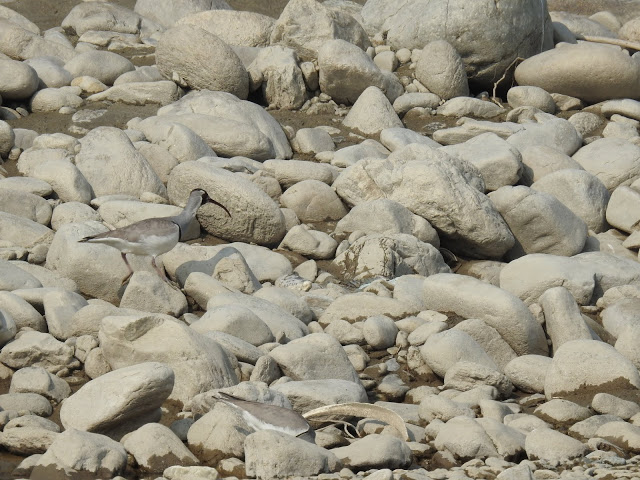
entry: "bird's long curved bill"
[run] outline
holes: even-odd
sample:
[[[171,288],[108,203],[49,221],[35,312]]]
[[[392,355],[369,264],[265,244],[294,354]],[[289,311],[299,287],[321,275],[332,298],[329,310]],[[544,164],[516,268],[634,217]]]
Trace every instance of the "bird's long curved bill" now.
[[[223,205],[217,201],[209,197],[206,203],[212,203],[220,207],[227,213],[230,218],[231,216],[231,215],[228,209]]]

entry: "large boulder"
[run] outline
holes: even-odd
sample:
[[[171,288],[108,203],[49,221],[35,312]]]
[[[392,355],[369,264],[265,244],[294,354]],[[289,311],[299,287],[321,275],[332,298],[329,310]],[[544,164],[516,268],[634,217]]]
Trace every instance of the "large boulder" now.
[[[382,198],[391,199],[405,206],[412,212],[428,220],[438,231],[443,245],[454,251],[475,257],[499,258],[513,246],[514,239],[506,224],[488,199],[476,186],[484,190],[484,183],[479,178],[478,170],[469,163],[424,145],[412,144],[393,152],[387,159],[364,159],[341,173],[333,184],[338,194],[349,206]]]
[[[181,86],[199,90],[204,89],[229,92],[241,99],[246,99],[249,91],[249,77],[240,59],[236,54],[233,49],[217,36],[203,29],[193,25],[178,25],[164,32],[159,41],[156,50],[156,60],[158,68],[163,75],[177,83]]]
[[[100,346],[106,360],[113,370],[145,362],[156,361],[164,363],[174,371],[175,382],[169,398],[184,403],[191,400],[193,396],[211,389],[235,385],[238,381],[230,355],[213,340],[199,333],[171,317],[157,314],[134,316],[111,316],[103,318],[99,334]]]
[[[177,25],[189,25],[203,29],[217,36],[223,41],[230,45],[253,47],[265,47],[269,45],[272,31],[275,23],[275,19],[258,13],[246,11],[221,10],[208,10],[188,15],[178,20]]]
[[[363,25],[369,35],[386,34],[387,43],[395,50],[402,48],[420,49],[433,40],[444,40],[450,43],[463,59],[470,82],[478,84],[485,88],[491,88],[517,57],[527,58],[551,47],[553,31],[545,3],[537,0],[519,0],[495,4],[494,0],[481,0],[470,2],[463,0],[452,0],[445,2],[426,2],[422,0],[406,0],[395,2],[384,0],[369,0],[362,9]]]
[[[186,125],[203,138],[213,150],[223,156],[230,157],[240,155],[259,160],[292,158],[292,151],[287,138],[280,124],[261,106],[251,102],[241,100],[226,92],[202,91],[195,91],[189,93],[176,102],[158,110],[158,115],[165,119]],[[245,150],[241,148],[248,143],[260,143],[261,149],[257,151]],[[205,122],[207,117],[212,117],[214,129]],[[191,121],[187,121],[190,114],[198,116]],[[220,121],[225,121],[224,130],[220,126]],[[252,135],[256,135],[260,137],[258,142]]]
[[[303,60],[316,59],[319,49],[325,42],[335,39],[341,39],[354,44],[364,50],[370,45],[367,34],[359,23],[350,15],[339,8],[333,8],[315,0],[291,0],[287,4],[275,25],[271,37],[271,44],[281,44],[293,48]]]
[[[637,86],[640,81],[640,65],[619,47],[590,43],[582,43],[574,45],[567,45],[544,52],[527,59],[515,69],[515,78],[519,85],[527,85],[538,86],[551,93],[558,93],[580,98],[585,101],[594,103],[614,98],[640,98],[640,91]]]
[[[374,85],[384,92],[392,103],[402,92],[402,86],[393,74],[383,72],[366,53],[356,46],[344,40],[337,39],[328,41],[321,46],[318,51],[319,84],[321,91],[331,96],[337,103],[354,103],[365,89]]]
[[[139,198],[142,193],[149,192],[166,198],[166,189],[162,182],[144,156],[136,150],[132,143],[124,132],[118,128],[108,126],[95,128],[80,140],[81,147],[75,159],[76,165],[91,186],[95,196],[114,194],[128,194]]]
[[[286,235],[284,218],[277,204],[261,189],[255,184],[242,176],[200,161],[189,161],[176,166],[169,175],[168,190],[170,198],[176,202],[184,202],[193,188],[202,188],[209,192],[210,196],[224,205],[230,211],[230,216],[219,207],[213,204],[205,205],[199,209],[198,219],[202,227],[211,234],[232,241],[250,242],[262,245],[274,245]]]

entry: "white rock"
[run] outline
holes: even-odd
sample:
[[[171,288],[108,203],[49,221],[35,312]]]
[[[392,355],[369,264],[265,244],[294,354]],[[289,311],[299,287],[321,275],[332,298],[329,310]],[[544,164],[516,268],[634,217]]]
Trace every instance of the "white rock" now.
[[[333,257],[338,245],[336,241],[328,235],[326,233],[311,229],[307,226],[303,225],[298,225],[289,230],[282,241],[279,248],[285,248],[310,258],[317,259],[329,259]]]
[[[237,45],[251,47],[269,47],[271,34],[276,21],[272,18],[258,13],[247,11],[239,11],[228,9],[212,9],[190,14],[177,20],[176,25],[189,25],[203,29],[217,36],[229,45]]]
[[[363,50],[345,40],[328,40],[318,50],[319,85],[322,92],[328,94],[337,103],[353,104],[368,87],[375,86],[385,93],[386,97],[392,102],[402,93],[402,86],[395,76],[388,72],[383,72]]]
[[[496,329],[490,326],[480,319],[468,319],[457,324],[454,329],[463,331],[472,337],[487,353],[494,361],[501,371],[504,371],[505,366],[512,360],[518,356],[505,340],[500,335]],[[439,322],[429,322],[428,324],[433,323]]]
[[[172,81],[164,80],[152,82],[130,82],[113,86],[101,92],[95,93],[87,98],[87,101],[103,101],[116,102],[134,105],[143,105],[152,104],[167,105],[179,99],[183,94],[181,88]]]
[[[610,196],[604,184],[595,176],[588,172],[575,169],[567,169],[550,173],[532,184],[532,189],[553,195],[586,223],[589,229],[597,233],[604,231],[606,227],[605,213],[610,202]]]
[[[430,335],[421,349],[421,353],[426,362],[433,371],[439,376],[444,378],[447,371],[460,361],[471,362],[486,366],[495,370],[498,367],[481,346],[470,336],[464,332],[457,330],[448,330],[443,332]]]
[[[476,183],[477,170],[467,162],[459,160],[435,149],[422,145],[412,144],[392,153],[388,159],[365,159],[343,172],[334,183],[337,192],[348,205],[356,205],[365,201],[386,198],[399,202],[416,214],[426,219],[439,231],[442,242],[447,248],[474,256],[500,257],[512,246],[513,238],[506,225],[486,197],[470,184],[469,179]],[[379,175],[380,171],[393,170],[393,175]],[[466,206],[463,211],[454,205],[462,201]],[[450,195],[453,190],[457,192],[455,196]]]
[[[545,253],[559,255],[572,256],[582,251],[586,240],[587,232],[587,225],[571,211],[554,197],[548,194],[536,191],[524,186],[509,187],[505,186],[489,194],[491,201],[504,217],[516,239],[516,244],[509,255],[514,258],[531,253]]]
[[[34,177],[47,182],[53,189],[58,197],[65,202],[76,202],[88,204],[92,198],[92,187],[77,166],[65,160],[57,160],[53,159],[44,162],[34,167],[30,174]]]
[[[486,89],[492,88],[494,83],[518,55],[526,58],[552,46],[552,25],[547,13],[536,2],[524,1],[495,8],[494,3],[482,2],[470,4],[460,0],[447,4],[412,2],[404,4],[402,8],[381,0],[367,3],[362,9],[363,25],[370,36],[384,32],[387,44],[395,50],[402,48],[420,49],[430,42],[439,39],[449,42],[462,56],[467,67],[470,80]],[[468,32],[484,32],[482,36],[468,35]],[[506,44],[504,38],[510,38]]]
[[[548,351],[547,343],[542,328],[522,301],[512,294],[494,286],[473,278],[454,274],[436,274],[424,280],[424,308],[444,312],[453,312],[465,318],[476,318],[480,319],[497,330],[504,339],[518,355],[533,354],[547,355]]]
[[[293,49],[277,46],[262,48],[248,68],[250,78],[262,78],[262,91],[270,108],[290,110],[300,108],[308,98],[303,74],[298,64],[298,57]]]
[[[111,127],[98,127],[81,139],[81,149],[76,158],[76,165],[90,184],[96,196],[115,193],[135,195],[139,197],[143,192],[148,191],[166,198],[166,189],[142,154],[137,151],[129,139],[121,130]]]
[[[53,373],[60,371],[66,368],[74,368],[79,366],[77,360],[73,358],[74,352],[73,348],[55,339],[52,335],[45,333],[33,331],[24,331],[14,341],[3,347],[0,353],[0,361],[4,364],[14,369],[18,369],[30,366],[40,366]]]
[[[516,87],[511,87],[507,93],[507,100],[510,106],[513,108],[524,106],[533,106],[547,113],[555,114],[556,106],[552,96],[548,92],[541,88],[533,86],[514,86]]]
[[[419,241],[411,235],[405,234],[377,234],[373,233],[360,238],[350,245],[348,249],[336,256],[333,264],[344,278],[360,280],[367,278],[379,276],[387,278],[393,278],[408,274],[416,274],[427,276],[439,273],[450,273],[449,269],[437,248],[430,244]]]
[[[591,329],[587,326],[583,319],[578,306],[572,294],[565,287],[559,286],[547,290],[540,297],[539,302],[544,312],[545,322],[547,333],[552,342],[554,354],[567,341],[582,339],[587,340],[591,340],[593,336]]]
[[[158,114],[163,120],[176,121],[186,125],[203,138],[218,154],[230,157],[241,155],[258,160],[277,158],[282,159],[291,158],[292,152],[287,138],[278,122],[262,107],[254,103],[242,100],[227,92],[192,91],[173,104],[158,109]]]
[[[323,182],[316,180],[305,180],[297,183],[283,193],[280,199],[282,205],[293,210],[301,221],[313,223],[340,219],[346,215],[347,211],[340,199],[332,188]]]
[[[169,398],[178,400],[184,403],[194,395],[212,388],[219,388],[236,384],[237,379],[229,356],[217,343],[196,332],[185,325],[171,318],[156,314],[147,316],[106,317],[102,322],[99,333],[100,345],[105,357],[112,368],[116,369],[152,360],[163,362],[173,370],[175,375],[175,384]],[[163,338],[161,350],[158,346],[157,338]],[[136,336],[132,336],[130,332],[136,332]]]
[[[232,10],[225,0],[215,0],[191,1],[178,3],[168,0],[141,0],[136,2],[134,9],[135,12],[161,25],[166,28],[173,26],[178,20],[188,15],[207,10]]]
[[[473,458],[484,458],[497,455],[497,452],[493,443],[482,427],[474,419],[461,416],[451,419],[443,425],[435,439],[435,445],[437,449],[441,451],[445,450],[451,452],[457,459],[466,460]]]
[[[159,418],[159,408],[170,394],[174,384],[173,371],[166,365],[154,362],[148,362],[119,369],[101,376],[87,383],[65,401],[60,409],[60,418],[65,429],[75,429],[100,433],[104,433],[124,428],[128,431],[134,430],[141,422],[152,417]]]
[[[634,390],[640,388],[640,375],[634,365],[611,346],[602,342],[594,340],[574,340],[565,343],[556,351],[551,365],[546,376],[544,392],[548,399],[563,396],[569,396],[578,392],[586,395],[594,393],[618,393],[626,389]]]
[[[603,138],[595,141],[581,148],[573,157],[584,169],[599,178],[611,193],[618,186],[628,186],[640,177],[640,147],[621,138]]]
[[[341,345],[332,336],[325,334],[312,334],[305,337],[292,341],[285,345],[277,347],[269,353],[274,358],[282,370],[284,374],[295,380],[303,380],[326,379],[330,378],[348,380],[359,384],[360,381],[355,371]]]
[[[179,291],[177,291],[155,273],[149,272],[135,272],[131,277],[122,296],[120,304],[120,308],[129,308],[154,313],[166,314],[178,317],[185,313],[188,307],[186,297]]]
[[[565,45],[561,48],[552,49],[529,58],[520,64],[515,70],[515,79],[519,85],[531,85],[540,87],[549,92],[559,93],[579,98],[590,103],[594,103],[615,98],[633,98],[637,96],[633,86],[640,76],[640,68],[622,49],[600,44],[582,43],[574,45]]]
[[[148,423],[123,437],[121,443],[133,456],[140,467],[149,471],[160,472],[171,466],[189,466],[199,464],[198,460],[169,428],[158,423]]]
[[[628,420],[635,415],[640,412],[640,407],[637,403],[619,398],[613,395],[606,393],[598,393],[592,398],[591,407],[598,413],[604,415],[616,415],[624,420]]]
[[[24,328],[43,332],[46,330],[46,322],[40,313],[30,304],[22,298],[8,291],[0,291],[0,310],[9,315],[13,320],[18,331]]]
[[[0,70],[2,73],[0,76],[0,95],[3,99],[10,100],[23,100],[27,99],[37,90],[39,81],[36,71],[32,67],[25,63],[10,59],[0,59]]]
[[[352,108],[343,121],[343,126],[358,130],[363,133],[369,135],[379,134],[383,129],[390,128],[403,127],[402,121],[398,117],[388,99],[380,89],[374,86],[365,89],[357,99]]]
[[[295,49],[300,57],[305,60],[313,59],[319,56],[319,49],[325,44],[334,39],[341,39],[351,43],[364,50],[370,45],[367,35],[357,20],[347,13],[338,9],[334,9],[314,0],[294,0],[287,4],[276,23],[271,36],[271,44],[282,44]]]
[[[136,68],[129,60],[113,52],[95,50],[82,53],[78,55],[64,65],[64,69],[71,73],[72,77],[90,76],[95,78],[107,85],[113,85],[116,78],[126,72],[132,71]]]
[[[504,109],[491,102],[484,101],[480,99],[471,97],[462,97],[458,96],[447,101],[437,109],[437,113],[444,116],[463,117],[471,116],[481,118],[492,118],[504,113]]]
[[[207,310],[226,305],[240,305],[249,309],[267,324],[277,342],[285,343],[294,339],[299,339],[309,333],[307,326],[299,319],[281,307],[271,302],[255,296],[250,296],[239,293],[222,293],[212,297],[207,305]]]
[[[163,75],[184,87],[195,89],[205,89],[232,93],[240,99],[246,99],[248,94],[249,81],[247,73],[239,58],[231,48],[217,36],[201,28],[190,25],[180,25],[171,28],[164,32],[159,41],[156,50],[156,60],[158,68]],[[197,44],[198,48],[194,49]]]
[[[464,62],[454,47],[445,40],[435,40],[425,45],[416,63],[415,76],[428,90],[446,100],[456,97],[469,96],[469,89]]]
[[[247,475],[254,476],[258,479],[267,479],[291,476],[311,476],[323,473],[331,473],[340,469],[341,463],[334,453],[306,441],[281,432],[263,430],[250,434],[245,441],[246,470]]]
[[[445,388],[458,390],[466,392],[479,386],[486,385],[496,388],[502,398],[509,398],[513,390],[513,385],[509,379],[495,368],[483,364],[462,360],[447,369],[444,379]]]
[[[606,208],[606,219],[609,224],[618,229],[628,233],[635,231],[640,219],[637,214],[637,210],[640,205],[640,192],[626,186],[618,186],[611,195],[611,198]]]
[[[535,121],[521,124],[524,128],[510,136],[507,141],[513,145],[521,151],[532,146],[546,145],[554,148],[568,155],[573,155],[582,145],[582,139],[572,124],[566,120],[544,113],[540,112],[533,115]]]
[[[368,345],[375,349],[380,350],[388,348],[394,345],[398,333],[398,329],[393,320],[383,315],[376,316],[370,317],[364,321],[362,330],[364,338]]]
[[[528,457],[532,459],[537,459],[549,462],[553,465],[566,462],[571,459],[584,456],[588,451],[588,447],[581,442],[568,436],[549,428],[537,428],[527,435],[525,442],[525,449]]]
[[[489,132],[475,137],[462,143],[443,147],[443,151],[451,155],[467,161],[477,167],[485,181],[486,189],[491,192],[505,185],[513,185],[517,183],[523,171],[523,165],[522,156],[518,150],[507,142],[496,135]]]
[[[394,151],[411,143],[418,143],[437,148],[441,145],[427,137],[407,128],[399,127],[384,128],[380,133],[380,140],[383,145],[387,147],[390,151]]]
[[[251,242],[263,245],[275,244],[281,240],[285,234],[284,218],[275,202],[256,185],[238,175],[217,167],[211,166],[204,162],[192,161],[182,163],[172,170],[167,184],[170,201],[183,203],[193,188],[202,188],[210,192],[211,197],[222,203],[230,211],[231,217],[219,207],[213,204],[205,205],[199,210],[198,218],[202,227],[209,232],[219,237],[233,241]]]
[[[429,243],[438,248],[439,244],[438,234],[426,219],[412,213],[405,207],[399,203],[386,199],[379,199],[357,205],[350,210],[348,214],[341,219],[336,226],[335,232],[351,233],[355,231],[362,231],[368,234],[374,233],[387,234],[403,233],[412,235],[422,242]]]
[[[387,468],[406,468],[410,465],[412,456],[410,448],[404,441],[389,435],[372,434],[356,441],[348,446],[335,448],[332,451],[348,468],[360,470]]]
[[[49,477],[62,470],[93,476],[98,475],[106,475],[110,476],[124,473],[127,463],[127,452],[121,444],[103,435],[80,431],[75,429],[70,429],[57,435],[52,444],[37,462],[31,475]]]

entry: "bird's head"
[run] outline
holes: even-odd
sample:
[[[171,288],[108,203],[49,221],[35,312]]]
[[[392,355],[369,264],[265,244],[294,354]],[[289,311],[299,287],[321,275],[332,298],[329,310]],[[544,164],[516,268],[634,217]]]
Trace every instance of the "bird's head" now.
[[[212,203],[220,207],[231,217],[229,210],[223,205],[210,197],[207,192],[203,189],[198,188],[193,190],[192,189],[190,196],[199,196],[201,199],[201,206],[207,203]]]

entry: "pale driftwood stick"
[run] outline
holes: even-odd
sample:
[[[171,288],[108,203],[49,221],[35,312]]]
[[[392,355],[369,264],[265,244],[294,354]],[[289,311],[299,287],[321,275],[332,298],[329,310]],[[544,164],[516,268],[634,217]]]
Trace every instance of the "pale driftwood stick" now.
[[[496,94],[497,88],[500,82],[502,82],[506,77],[507,73],[516,62],[522,61],[525,59],[521,57],[516,57],[511,63],[505,70],[504,73],[500,79],[494,83],[493,91],[492,94],[492,98],[491,100],[499,106],[502,107],[504,106],[497,100]]]
[[[640,51],[640,42],[636,42],[614,38],[594,36],[576,36],[577,39],[595,43],[599,43],[615,45],[633,50]]]
[[[370,417],[384,422],[392,426],[403,436],[404,440],[409,441],[409,436],[404,421],[398,414],[387,408],[376,405],[364,403],[353,402],[351,403],[337,404],[325,406],[304,413],[303,417],[308,420],[314,417],[334,415],[345,415],[357,417]]]

